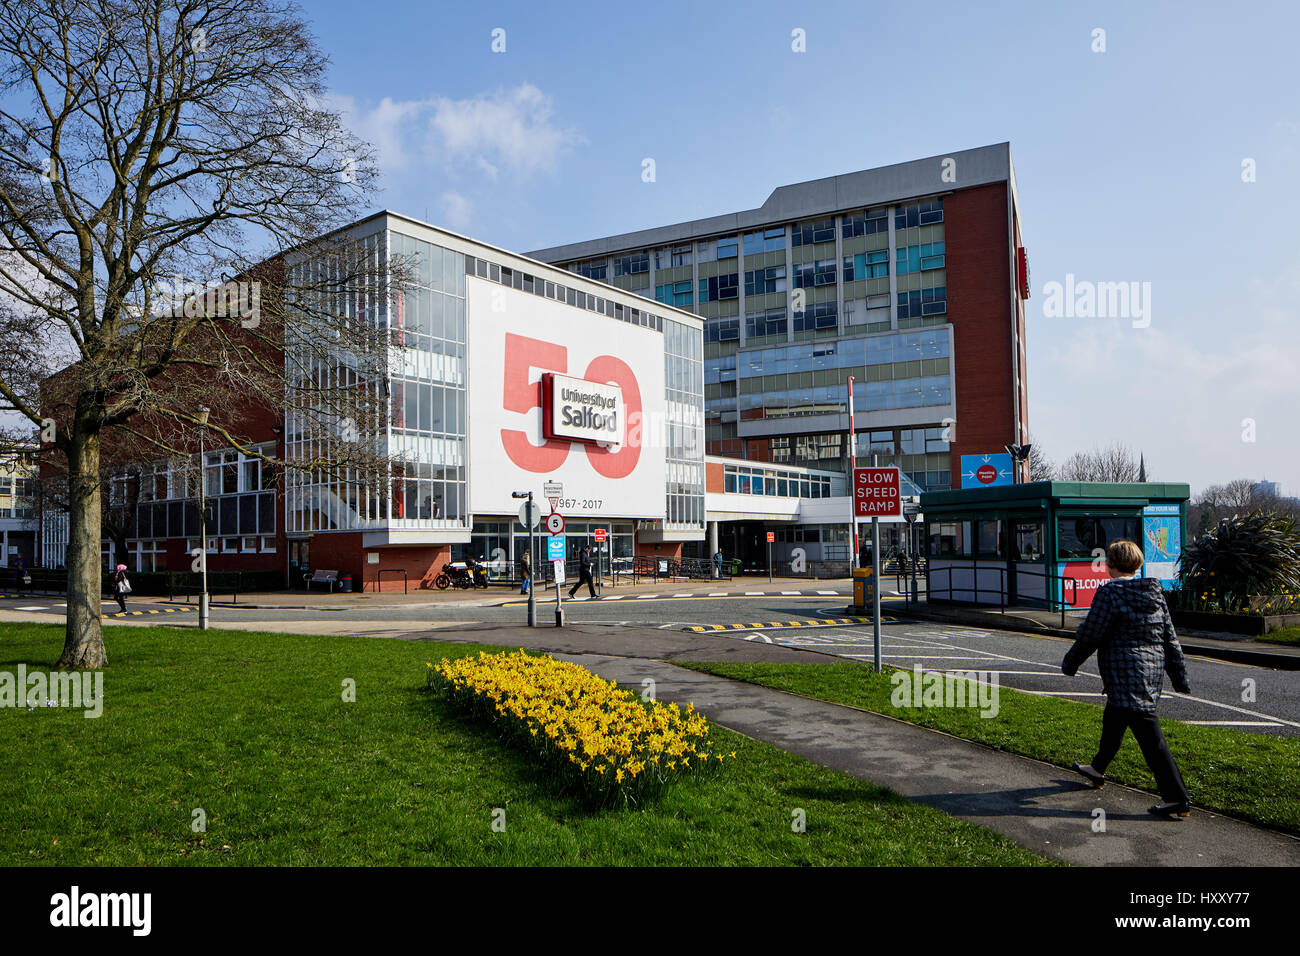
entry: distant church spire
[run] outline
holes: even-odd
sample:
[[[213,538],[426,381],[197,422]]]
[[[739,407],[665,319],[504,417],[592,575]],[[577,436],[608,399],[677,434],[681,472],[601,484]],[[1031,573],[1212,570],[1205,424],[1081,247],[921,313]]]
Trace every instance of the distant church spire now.
[[[1144,455],[1140,454],[1140,461],[1138,481],[1143,483],[1147,481],[1144,460]]]

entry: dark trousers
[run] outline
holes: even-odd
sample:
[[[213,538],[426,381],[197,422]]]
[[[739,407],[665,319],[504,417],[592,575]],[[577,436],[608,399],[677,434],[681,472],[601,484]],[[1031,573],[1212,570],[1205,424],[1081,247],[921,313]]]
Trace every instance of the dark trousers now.
[[[579,572],[579,577],[569,592],[570,598],[574,597],[575,593],[582,585],[585,581],[589,589],[590,595],[593,599],[597,597],[592,576],[590,569],[583,568]]]
[[[1189,802],[1189,795],[1163,734],[1156,714],[1108,705],[1104,708],[1101,741],[1090,766],[1099,773],[1104,773],[1118,751],[1126,730],[1131,729],[1156,782],[1163,801],[1178,803]]]
[[[114,595],[120,607],[122,613],[126,613],[127,609],[126,606],[125,597],[123,593],[119,591],[115,591]]]

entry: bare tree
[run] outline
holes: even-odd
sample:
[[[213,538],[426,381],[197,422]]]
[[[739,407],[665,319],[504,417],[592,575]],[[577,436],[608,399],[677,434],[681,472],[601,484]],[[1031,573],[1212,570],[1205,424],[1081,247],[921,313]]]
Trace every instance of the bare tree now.
[[[1039,443],[1030,435],[1029,482],[1053,480],[1056,476],[1056,466],[1046,454]]]
[[[294,5],[273,0],[8,0],[0,9],[0,397],[41,430],[47,469],[66,474],[69,522],[67,630],[59,666],[93,668],[107,663],[101,632],[100,569],[105,451],[128,444],[160,458],[193,454],[201,405],[212,408],[208,443],[265,455],[249,442],[249,414],[291,415],[334,436],[311,461],[298,457],[290,466],[313,470],[363,460],[388,360],[375,316],[383,310],[382,252],[335,230],[357,217],[376,181],[372,150],[346,131],[326,103],[325,60]]]
[[[1076,452],[1062,463],[1056,476],[1057,480],[1086,482],[1138,482],[1141,469],[1139,456],[1129,446],[1115,442],[1086,452]]]

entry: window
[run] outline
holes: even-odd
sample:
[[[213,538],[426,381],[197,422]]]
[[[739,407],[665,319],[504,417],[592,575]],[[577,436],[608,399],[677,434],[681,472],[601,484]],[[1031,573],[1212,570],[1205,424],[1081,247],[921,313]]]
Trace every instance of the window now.
[[[1063,560],[1092,560],[1095,549],[1105,550],[1111,542],[1124,539],[1140,543],[1137,517],[1100,518],[1096,517],[1059,517],[1058,522],[1058,557]]]
[[[746,296],[753,296],[786,291],[785,266],[773,266],[763,269],[753,270],[745,272],[746,280]]]
[[[734,237],[731,237],[717,240],[717,259],[733,258],[738,255],[738,240]]]
[[[822,242],[834,241],[834,219],[828,219],[812,222],[807,222],[795,225],[792,230],[792,246],[797,247]]]
[[[614,273],[616,277],[649,272],[649,252],[642,252],[614,258]]]
[[[679,282],[656,286],[655,300],[678,307],[689,308],[694,305],[690,279]]]
[[[739,317],[705,320],[704,337],[704,342],[715,342],[738,341],[739,337]]]
[[[1002,522],[998,520],[976,522],[977,533],[976,552],[979,557],[1001,557],[1003,553],[1002,548]]]
[[[940,223],[944,221],[943,212],[943,201],[941,197],[932,201],[914,204],[897,208],[895,214],[895,229]]]
[[[946,302],[946,286],[898,294],[898,313],[900,319],[943,314],[947,311]]]
[[[239,551],[240,545],[240,538],[225,538],[222,542],[222,551],[226,553],[231,553]]]
[[[812,264],[807,263],[796,266],[795,283],[797,288],[807,288],[813,286],[821,286],[834,285],[836,281],[835,268],[835,263],[833,259],[818,260]]]
[[[933,557],[960,556],[968,556],[972,555],[971,521],[960,522],[928,523],[929,555]]]
[[[785,336],[787,328],[787,314],[785,308],[781,308],[746,314],[746,338],[752,338],[773,335]]]
[[[244,537],[242,540],[242,552],[247,553],[256,553],[259,548],[259,537]]]
[[[276,551],[276,539],[273,537],[261,537],[261,551],[264,553],[272,553]]]
[[[733,273],[699,280],[699,299],[700,303],[738,298],[738,274]]]
[[[1044,525],[1043,522],[1015,522],[1015,537],[1013,543],[1013,559],[1020,561],[1034,561],[1043,558],[1044,540]]]
[[[888,251],[883,249],[878,251],[844,257],[842,262],[844,282],[872,278],[886,278],[888,274]]]
[[[602,259],[576,263],[570,266],[570,270],[591,279],[604,281],[607,275],[607,261]],[[504,284],[511,284],[504,275],[502,280]]]
[[[878,208],[845,217],[842,228],[842,235],[845,239],[880,233],[888,232],[887,208]]]
[[[945,264],[944,242],[937,242],[901,248],[897,251],[898,256],[896,270],[899,275],[914,273],[919,271],[943,268]]]
[[[803,312],[795,314],[794,323],[795,331],[836,329],[838,312],[836,302],[832,302],[809,304]]]
[[[746,256],[755,255],[765,252],[775,251],[785,249],[785,227],[780,227],[759,232],[747,233],[744,237],[744,251]]]

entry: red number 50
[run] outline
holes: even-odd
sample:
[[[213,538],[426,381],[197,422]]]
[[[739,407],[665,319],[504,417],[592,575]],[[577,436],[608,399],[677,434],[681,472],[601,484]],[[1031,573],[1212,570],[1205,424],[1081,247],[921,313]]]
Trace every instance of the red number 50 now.
[[[542,406],[542,385],[541,380],[530,382],[528,373],[535,368],[567,375],[567,349],[562,346],[511,333],[505,333],[503,407],[506,411],[524,414]],[[513,463],[522,469],[536,473],[549,473],[558,469],[566,460],[570,446],[568,442],[548,440],[541,445],[534,445],[522,430],[502,429],[501,436],[504,449]],[[625,437],[630,422],[637,422],[642,414],[642,402],[636,378],[631,368],[623,361],[613,356],[603,355],[592,360],[583,376],[586,380],[617,385],[622,391],[627,419],[624,423]],[[621,478],[631,474],[640,459],[640,441],[624,443],[617,452],[594,445],[585,445],[589,461],[597,472],[606,478]]]

